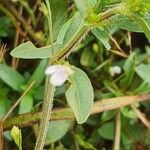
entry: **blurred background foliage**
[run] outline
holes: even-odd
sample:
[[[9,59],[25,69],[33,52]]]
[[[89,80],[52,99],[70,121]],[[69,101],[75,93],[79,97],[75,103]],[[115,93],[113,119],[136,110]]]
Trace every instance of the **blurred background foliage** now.
[[[113,18],[113,24],[109,29],[108,34],[102,30],[95,29],[91,32],[68,58],[69,62],[85,71],[88,75],[94,88],[95,96],[95,101],[103,99],[129,95],[139,95],[150,92],[150,48],[149,43],[141,28],[139,28],[135,22],[131,21],[128,17],[120,16]],[[10,56],[11,50],[21,43],[31,40],[37,47],[45,46],[49,39],[47,21],[43,14],[40,10],[44,11],[40,0],[31,1],[27,0],[1,0],[0,5],[0,64],[0,118],[3,118],[9,109],[26,89],[33,79],[36,81],[34,86],[22,99],[20,103],[11,114],[12,117],[20,114],[32,112],[40,110],[44,93],[44,71],[47,64],[47,60],[18,59]],[[62,150],[66,149],[71,150],[77,149],[78,150],[86,149],[93,150],[111,150],[113,146],[115,127],[115,116],[119,110],[116,109],[90,116],[86,123],[79,125],[73,120],[59,120],[50,122],[49,129],[46,141],[46,148],[52,150]],[[120,108],[121,116],[121,150],[146,150],[150,149],[150,134],[148,130],[138,118],[135,112],[130,106]],[[50,0],[51,4],[53,24],[53,33],[54,41],[61,42],[61,37],[59,36],[65,32],[60,30],[65,23],[72,17],[77,10],[76,6],[72,0]],[[37,125],[30,127],[21,128],[22,136],[22,145],[23,149],[30,150],[34,149],[35,137],[37,134]],[[61,108],[68,107],[64,94],[68,86],[67,83],[61,87],[57,88],[54,100],[54,108]],[[12,150],[17,148],[10,134],[10,131],[4,131],[4,149]],[[150,102],[139,102],[136,107],[144,114],[147,119],[150,119]],[[121,1],[122,0],[102,0],[100,9],[104,10]],[[144,17],[147,23],[150,25],[150,14],[147,13]],[[118,66],[119,72],[114,70],[114,66]],[[121,49],[122,53],[118,52],[117,49]],[[120,21],[115,21],[119,17]]]

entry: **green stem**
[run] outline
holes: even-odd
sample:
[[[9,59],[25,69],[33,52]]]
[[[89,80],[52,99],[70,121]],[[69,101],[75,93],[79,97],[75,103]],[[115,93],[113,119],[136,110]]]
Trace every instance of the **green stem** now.
[[[67,56],[71,53],[71,51],[75,49],[77,45],[79,45],[81,42],[89,32],[91,29],[91,27],[85,26],[83,26],[78,32],[72,39],[73,40],[68,41],[70,42],[68,43],[61,49],[59,49],[59,51],[55,53],[54,54],[53,58],[52,59],[52,63],[54,63],[61,59],[65,58]]]
[[[48,15],[49,14],[47,18],[48,20],[49,30],[50,42],[49,42],[51,45],[51,50],[52,52],[50,58],[52,58],[53,56],[54,51],[53,42],[54,42],[53,39],[53,33],[52,20],[52,14],[51,13],[50,2],[47,0],[46,1],[48,11]],[[51,64],[51,62],[48,63]],[[52,59],[50,59],[50,60],[51,60]]]
[[[49,74],[46,78],[45,87],[45,96],[43,104],[42,116],[43,116],[41,120],[39,133],[36,144],[35,149],[36,150],[42,150],[44,146],[46,137],[47,135],[48,128],[49,126],[49,122],[50,118],[53,105],[53,101],[55,90],[55,86],[52,85],[50,81],[50,77]],[[52,50],[52,54],[49,58],[53,57],[53,40],[52,29],[53,31],[52,26],[52,18],[50,6],[50,2],[47,0],[46,1],[46,2],[48,13],[47,19],[48,19],[49,31],[50,41]],[[50,66],[51,64],[51,60],[50,58],[49,64]]]
[[[36,144],[35,149],[36,150],[42,150],[44,146],[45,140],[46,137],[49,124],[49,120],[51,115],[51,112],[53,104],[53,100],[55,89],[55,87],[51,85],[49,80],[49,76],[47,76],[46,83],[46,91],[44,100],[43,105],[42,117],[41,120],[39,133]]]

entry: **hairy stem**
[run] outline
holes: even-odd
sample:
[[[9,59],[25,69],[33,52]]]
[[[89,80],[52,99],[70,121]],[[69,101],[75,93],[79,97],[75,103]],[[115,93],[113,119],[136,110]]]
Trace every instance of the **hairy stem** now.
[[[54,96],[55,88],[50,82],[50,78],[49,74],[46,78],[45,87],[45,96],[43,104],[42,116],[43,116],[41,120],[39,133],[38,136],[35,148],[35,150],[42,150],[44,146],[47,133],[49,125],[49,122],[50,118],[53,105],[53,100]],[[52,18],[50,6],[50,2],[48,0],[44,1],[46,2],[48,12],[47,21],[48,19],[49,31],[50,40],[49,44],[50,42],[52,49],[52,55],[49,57],[52,58],[53,56],[53,37],[52,32],[53,34],[52,29],[53,31],[52,26]],[[49,61],[49,65],[51,65],[51,61]]]
[[[55,89],[55,87],[54,86],[50,84],[49,77],[48,75],[46,83],[46,89],[45,98],[43,104],[42,116],[41,120],[39,133],[36,144],[35,149],[36,150],[42,150],[44,146],[45,140],[46,137],[49,124],[49,123],[51,112],[53,105],[53,100]]]
[[[84,39],[91,29],[90,27],[84,26],[83,26],[73,38],[70,42],[65,45],[64,47],[54,54],[53,59],[52,57],[52,62],[54,63],[59,60],[64,58],[70,54],[76,47],[76,46],[80,44],[83,39]]]

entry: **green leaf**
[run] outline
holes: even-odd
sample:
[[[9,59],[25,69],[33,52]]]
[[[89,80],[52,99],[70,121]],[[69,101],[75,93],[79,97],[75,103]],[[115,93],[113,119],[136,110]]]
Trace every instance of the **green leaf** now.
[[[75,3],[77,7],[80,12],[84,17],[87,16],[87,9],[86,4],[86,0],[74,0]]]
[[[6,88],[4,88],[0,87],[0,120],[4,117],[8,110],[10,106],[10,102],[7,97],[8,93],[8,89]],[[4,136],[7,140],[12,141],[12,137],[11,136],[10,131],[7,131],[3,132]]]
[[[129,108],[131,107],[125,106],[127,107],[122,107],[121,109],[121,113],[126,117],[132,119],[137,119],[137,115],[136,114],[133,110],[134,109]]]
[[[13,57],[24,58],[32,59],[35,58],[48,58],[45,56],[50,56],[50,46],[40,48],[36,48],[33,44],[34,43],[31,43],[30,41],[22,44],[21,44],[12,50],[11,54]]]
[[[121,15],[117,15],[113,17],[112,16],[112,21],[110,22],[111,24],[109,25],[113,26],[117,26],[119,28],[130,31],[135,32],[143,32],[141,28],[140,29],[136,22],[132,19],[126,16]]]
[[[130,17],[122,15],[115,15],[117,16],[113,16],[110,22],[110,26],[115,27],[117,26],[119,28],[130,31],[135,32],[144,32],[143,28],[139,26],[141,25],[139,24],[137,19],[137,21],[133,18],[135,17]],[[146,22],[147,25],[145,26],[150,26],[150,14],[148,13],[143,17],[142,21],[143,19],[145,23]]]
[[[140,64],[142,65],[138,65],[135,69],[136,72],[143,80],[144,81],[148,83],[150,83],[150,64]]]
[[[67,18],[67,10],[68,12],[67,6],[67,2],[63,0],[59,1],[61,0],[50,0],[51,11],[52,15],[53,31],[53,39],[55,40],[62,26],[65,22]]]
[[[15,90],[19,91],[20,90],[22,85],[24,84],[25,80],[23,76],[17,72],[18,71],[12,70],[14,69],[10,67],[5,64],[0,64],[0,79],[1,79],[7,84]]]
[[[84,20],[78,11],[77,13],[74,13],[76,14],[72,17],[70,25],[68,28],[64,38],[64,43],[65,45],[68,41],[72,40],[75,35],[78,34],[79,31],[85,26],[84,21]]]
[[[140,84],[140,85],[132,92],[136,94],[143,93],[149,93],[150,91],[150,83],[143,81],[144,82]]]
[[[148,24],[150,27],[150,13],[148,13],[144,15],[144,19]]]
[[[56,121],[50,121],[49,126],[48,132],[47,133],[46,142],[47,144],[53,142],[55,142],[63,137],[68,131],[72,125],[72,121],[68,120],[60,120]]]
[[[103,113],[101,117],[102,122],[103,121],[107,121],[113,118],[117,111],[115,110],[111,110],[103,112]]]
[[[22,137],[21,130],[19,130],[19,128],[15,126],[14,125],[11,131],[11,134],[15,142],[19,149],[20,150],[22,150]]]
[[[87,6],[89,8],[94,8],[98,1],[99,0],[86,0]]]
[[[8,89],[6,88],[0,88],[0,119],[3,118],[7,111],[10,105],[8,98],[7,99]]]
[[[71,84],[69,88],[66,93],[67,102],[68,102],[74,113],[77,121],[80,124],[85,122],[90,114],[93,104],[94,95],[93,92],[93,88],[89,79],[87,75],[83,71],[79,69],[74,67],[73,72],[74,70],[74,74],[72,76]]]
[[[112,140],[114,139],[114,122],[107,122],[109,123],[104,123],[98,130],[99,135],[103,138],[105,139]]]
[[[123,67],[123,68],[125,72],[125,79],[124,77],[121,81],[125,88],[126,87],[130,86],[131,83],[134,75],[135,67],[135,58],[136,54],[134,53],[132,53],[128,58],[125,63]]]
[[[45,73],[45,69],[47,65],[47,59],[43,59],[45,60],[41,60],[39,64],[31,77],[29,81],[30,82],[32,82],[34,80],[35,81],[34,88],[35,86],[38,87],[40,85],[43,80],[45,76],[44,71]]]
[[[80,59],[80,63],[84,66],[91,66],[93,64],[94,60],[94,54],[92,50],[87,48],[85,48],[82,54]]]
[[[97,3],[97,0],[74,0],[77,7],[80,13],[83,17],[86,17],[88,15],[88,11],[92,8],[94,8]]]
[[[79,145],[83,147],[84,149],[89,150],[96,150],[96,148],[90,143],[86,141],[79,135],[75,135],[76,138],[79,143]]]
[[[0,20],[0,37],[6,37],[11,35],[12,34],[11,27],[11,22],[10,18],[9,18],[5,16],[6,17],[1,17]]]
[[[110,51],[111,47],[109,43],[109,38],[108,34],[104,31],[98,28],[94,29],[93,28],[92,32],[100,41],[105,47],[108,51],[109,49]]]
[[[49,58],[51,55],[51,47],[49,46],[38,48],[36,48],[30,41],[25,43],[19,45],[19,46],[15,48],[11,51],[11,55],[14,57],[27,59],[31,59],[44,58]],[[54,52],[57,48],[58,49],[62,46],[58,45],[54,45]]]
[[[33,107],[33,100],[32,96],[28,95],[27,95],[23,97],[20,103],[19,110],[19,114],[23,114],[26,113],[31,112],[31,111]]]
[[[69,27],[72,21],[72,18],[69,20],[63,25],[58,34],[56,42],[58,44],[63,44],[64,42],[64,38]]]
[[[34,99],[38,100],[42,100],[44,97],[44,91],[45,89],[44,85],[42,86],[40,86],[36,88],[33,92],[33,95]]]
[[[78,40],[79,41],[81,37],[82,40],[82,35],[83,33],[87,28],[84,23],[84,21],[80,14],[78,13],[77,13],[72,17],[70,25],[67,30],[65,35],[63,35],[63,44],[60,44],[54,43],[54,57],[60,57],[61,53],[64,53],[65,49],[66,51],[70,48],[71,49],[75,47]],[[51,46],[42,47],[40,48],[36,48],[31,42],[27,42],[20,45],[11,51],[11,55],[14,57],[22,58],[27,59],[47,58],[50,58],[51,56]]]
[[[117,86],[113,83],[110,82],[106,80],[103,81],[103,82],[106,88],[112,93],[116,96],[118,96],[122,95],[120,91]]]
[[[148,24],[143,18],[136,15],[135,15],[131,17],[133,17],[133,18],[139,26],[144,32],[146,36],[150,43],[150,25],[148,25]]]

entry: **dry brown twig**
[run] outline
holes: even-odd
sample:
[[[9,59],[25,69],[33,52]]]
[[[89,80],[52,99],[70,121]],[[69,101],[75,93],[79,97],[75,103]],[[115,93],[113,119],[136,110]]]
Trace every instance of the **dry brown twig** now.
[[[150,132],[150,122],[140,110],[133,104],[131,106],[134,111],[135,112],[137,116],[148,129]]]
[[[121,131],[121,115],[119,109],[115,117],[115,133],[114,146],[114,150],[119,150],[120,149],[120,145]]]
[[[0,63],[2,63],[4,57],[7,50],[6,48],[6,44],[2,44],[1,48],[0,49]]]
[[[147,101],[150,100],[150,94],[142,94],[144,95],[132,96],[126,96],[114,98],[107,99],[101,100],[94,102],[93,109],[91,113],[91,114],[95,114],[106,111],[123,107],[129,105],[131,105],[135,103],[143,101]],[[41,112],[33,112],[35,113],[30,113],[19,115],[18,116],[9,118],[5,120],[3,124],[4,130],[9,130],[13,125],[17,125],[19,127],[31,126],[35,124],[40,122],[41,114]],[[54,109],[51,116],[51,120],[61,120],[70,119],[74,119],[74,115],[71,109],[72,108],[65,108],[61,109]]]

